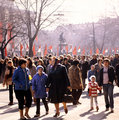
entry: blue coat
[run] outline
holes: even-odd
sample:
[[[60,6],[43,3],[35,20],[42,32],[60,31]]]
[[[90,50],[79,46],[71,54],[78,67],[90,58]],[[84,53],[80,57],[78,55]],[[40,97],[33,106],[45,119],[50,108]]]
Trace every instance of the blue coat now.
[[[47,74],[43,73],[40,77],[38,73],[37,73],[33,76],[32,83],[32,88],[34,92],[35,90],[35,94],[34,97],[37,98],[41,98],[41,99],[46,97],[47,96],[46,91],[46,89],[47,77],[48,79]]]
[[[28,73],[28,69],[27,68],[25,69],[25,73],[24,72],[22,68],[19,66],[14,72],[12,79],[14,84],[15,84],[15,90],[28,90],[30,87]],[[26,74],[26,75],[24,74],[27,73]]]
[[[96,71],[95,70],[93,71],[89,70],[88,73],[88,81],[91,81],[90,78],[93,74],[94,75],[96,76]]]

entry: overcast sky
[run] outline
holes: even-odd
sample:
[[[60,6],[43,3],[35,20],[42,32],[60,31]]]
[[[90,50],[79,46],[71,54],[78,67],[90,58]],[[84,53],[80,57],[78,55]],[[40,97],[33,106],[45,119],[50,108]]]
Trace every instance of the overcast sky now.
[[[59,21],[53,25],[56,26],[62,24],[76,24],[88,22],[97,21],[101,18],[105,17],[104,16],[108,17],[106,16],[112,16],[112,14],[115,10],[118,14],[119,12],[119,0],[63,0],[65,1],[58,11],[58,13],[62,14],[65,16],[61,16],[60,21]],[[50,6],[50,9],[45,12],[48,12],[61,3],[61,1],[64,1],[62,0],[55,0],[58,2],[54,3],[58,5],[52,5],[52,9]]]
[[[114,6],[117,10],[117,6],[119,9],[118,5],[119,7],[119,0],[65,0],[64,4],[63,5],[60,9],[63,11],[64,11],[64,17],[66,21],[66,22],[70,23],[74,23],[74,24],[87,22],[90,21],[88,22],[95,20],[93,21],[97,20],[103,16],[108,16],[112,14]]]

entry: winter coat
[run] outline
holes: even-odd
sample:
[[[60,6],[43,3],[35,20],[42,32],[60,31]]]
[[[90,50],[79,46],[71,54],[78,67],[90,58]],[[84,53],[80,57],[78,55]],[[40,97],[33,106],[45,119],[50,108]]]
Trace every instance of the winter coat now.
[[[70,86],[69,80],[67,74],[67,72],[65,66],[64,66],[60,64],[58,64],[56,68],[56,69],[53,70],[52,68],[52,70],[48,76],[47,88],[48,86],[49,88],[49,98],[52,103],[60,103],[64,101],[64,95],[66,92],[68,86]]]
[[[35,92],[34,97],[37,98],[41,98],[41,99],[46,97],[47,96],[46,93],[46,89],[47,77],[48,79],[47,75],[46,73],[45,75],[44,71],[40,77],[38,73],[37,73],[33,76],[32,83],[32,90]]]
[[[119,64],[117,65],[116,66],[116,70],[115,68],[116,72],[116,82],[119,88]]]
[[[30,74],[32,77],[36,74],[36,66],[34,65],[33,64],[31,68],[29,68]]]
[[[93,82],[91,80],[89,83],[89,96],[96,97],[97,95],[97,90],[101,90],[102,89],[98,86],[97,82]]]
[[[100,71],[103,67],[103,65],[101,65],[101,67],[97,64],[99,63],[95,64],[95,69],[96,77],[96,81],[99,85],[100,77]]]
[[[74,89],[82,89],[82,85],[81,87],[82,84],[82,82],[81,79],[82,81],[81,75],[80,68],[76,66],[72,65],[69,69],[69,74],[68,74],[70,82],[71,88]]]
[[[26,71],[24,73],[23,69],[19,66],[14,72],[12,79],[12,80],[15,85],[15,90],[28,90],[30,87],[28,73],[27,74],[28,70],[28,69],[25,68],[24,70]]]
[[[94,71],[89,70],[88,73],[88,81],[92,81],[90,79],[90,77],[93,75],[97,76],[96,75],[95,69]]]
[[[15,69],[12,65],[12,67],[8,67],[7,65],[5,72],[5,76],[4,79],[3,84],[10,85],[12,85],[12,77]],[[8,72],[8,73],[7,74],[7,72]]]
[[[80,61],[79,68],[81,69],[82,75],[82,79],[86,79],[87,77],[87,72],[89,69],[89,65],[87,61],[81,62],[83,61]]]
[[[110,81],[113,85],[113,81],[115,80],[115,72],[113,67],[111,66],[108,67],[108,71],[109,83]],[[103,69],[104,69],[103,67],[100,71],[100,79],[99,86],[102,86],[103,84]]]

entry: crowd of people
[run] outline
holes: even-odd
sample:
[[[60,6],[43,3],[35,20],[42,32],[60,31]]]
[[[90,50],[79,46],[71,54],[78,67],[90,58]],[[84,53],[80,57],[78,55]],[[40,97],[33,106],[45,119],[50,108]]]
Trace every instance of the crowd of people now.
[[[0,59],[0,79],[3,83],[3,87],[4,86],[6,85],[9,89],[9,104],[7,105],[12,105],[14,104],[13,97],[13,92],[15,92],[15,95],[18,101],[18,105],[19,109],[20,117],[21,120],[25,120],[31,118],[29,114],[29,110],[33,101],[36,106],[36,113],[34,117],[40,117],[40,100],[42,99],[46,112],[46,115],[49,114],[49,110],[48,101],[54,104],[55,106],[56,112],[54,116],[54,117],[58,117],[60,114],[59,107],[59,103],[62,103],[64,107],[64,111],[67,115],[68,109],[66,104],[65,97],[64,97],[68,89],[70,91],[73,98],[72,103],[74,105],[76,105],[81,104],[79,100],[80,100],[80,97],[85,89],[87,84],[86,83],[86,79],[88,79],[88,94],[90,97],[90,104],[91,102],[90,110],[94,110],[93,103],[93,98],[95,101],[96,105],[96,109],[98,112],[99,108],[99,107],[97,99],[98,94],[97,90],[99,90],[99,94],[102,94],[102,89],[104,95],[106,111],[110,111],[109,110],[110,107],[112,114],[114,111],[114,99],[113,97],[114,81],[118,87],[119,85],[119,57],[118,53],[113,56],[108,56],[104,57],[103,55],[83,56],[72,56],[69,54],[67,55],[61,55],[57,57],[55,56],[50,55],[43,57],[37,57],[31,58],[27,56],[25,56],[22,58],[15,56],[12,58],[8,57],[4,59]],[[23,111],[23,110],[25,107],[25,115]]]

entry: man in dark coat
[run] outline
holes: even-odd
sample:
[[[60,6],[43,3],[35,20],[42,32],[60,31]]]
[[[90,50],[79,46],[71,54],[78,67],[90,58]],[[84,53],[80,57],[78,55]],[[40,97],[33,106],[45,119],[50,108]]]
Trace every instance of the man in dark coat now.
[[[85,56],[82,56],[79,64],[79,68],[81,69],[82,75],[83,86],[85,90],[85,81],[87,77],[87,72],[89,69],[89,65],[87,61],[85,60]]]
[[[97,62],[97,56],[95,55],[93,55],[93,58],[90,62],[90,68],[91,66],[91,65],[95,65]]]
[[[112,61],[112,65],[115,69],[116,67],[116,66],[119,62],[119,55],[117,54],[115,54],[115,56],[113,60]]]
[[[116,83],[119,88],[119,64],[117,64],[115,69],[116,73]]]
[[[106,59],[104,61],[104,66],[100,71],[100,81],[99,86],[103,86],[104,95],[106,107],[106,111],[109,111],[109,106],[111,109],[112,114],[114,111],[113,110],[114,106],[113,93],[113,87],[114,89],[113,81],[115,80],[115,76],[114,69],[112,66],[109,66],[109,61],[110,60]]]

